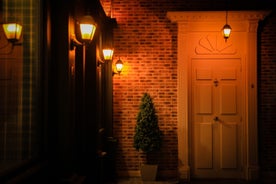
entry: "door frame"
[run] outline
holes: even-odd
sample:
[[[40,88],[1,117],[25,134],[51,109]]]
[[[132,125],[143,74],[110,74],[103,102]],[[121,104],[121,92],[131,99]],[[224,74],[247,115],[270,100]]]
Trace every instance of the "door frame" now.
[[[211,33],[219,33],[222,27],[225,23],[225,11],[185,11],[181,12],[167,12],[167,16],[173,23],[177,23],[178,32],[177,33],[177,52],[178,96],[177,100],[178,110],[178,158],[179,162],[178,167],[179,179],[185,181],[190,181],[191,145],[190,110],[189,98],[190,62],[193,58],[200,57],[214,57],[214,55],[202,52],[199,47],[201,43],[200,39],[194,38],[192,34],[201,34],[202,38]],[[253,180],[258,179],[259,171],[258,155],[257,118],[257,34],[257,30],[259,21],[264,19],[269,13],[269,11],[228,11],[228,21],[232,28],[232,37],[236,34],[242,37],[238,44],[234,45],[241,49],[234,53],[234,51],[230,57],[244,59],[245,83],[245,96],[247,97],[245,100],[245,115],[244,126],[246,133],[244,138],[245,140],[243,157],[245,161],[244,170],[244,176],[240,179]],[[226,57],[223,52],[217,54],[214,58]]]

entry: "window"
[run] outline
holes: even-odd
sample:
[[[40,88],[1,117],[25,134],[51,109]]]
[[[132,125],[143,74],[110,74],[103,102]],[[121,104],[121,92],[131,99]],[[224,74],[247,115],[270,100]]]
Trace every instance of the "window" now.
[[[16,21],[22,24],[23,28],[21,42],[23,44],[12,47],[5,38],[2,27],[0,33],[0,173],[4,170],[17,166],[38,157],[42,139],[41,129],[42,127],[39,114],[40,114],[40,81],[40,64],[41,66],[40,53],[41,44],[40,37],[40,19],[41,1],[17,0],[3,0],[1,2],[1,16],[0,18],[2,22],[12,21]]]

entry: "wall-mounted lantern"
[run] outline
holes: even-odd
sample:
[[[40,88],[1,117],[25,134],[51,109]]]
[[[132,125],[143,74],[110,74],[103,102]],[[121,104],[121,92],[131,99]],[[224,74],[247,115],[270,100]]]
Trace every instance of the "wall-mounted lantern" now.
[[[107,60],[112,60],[113,56],[114,50],[113,48],[104,48],[102,49],[104,60],[109,61]]]
[[[89,15],[87,15],[83,17],[80,22],[80,29],[82,42],[86,43],[90,43],[92,40],[94,36],[96,29],[96,25],[94,19]]]
[[[90,43],[93,39],[96,29],[96,24],[93,18],[89,15],[85,15],[80,21],[78,24],[79,25],[80,35],[80,40],[77,39],[75,34],[72,34],[71,37],[71,44],[70,49],[73,50],[75,46],[81,45],[85,45]]]
[[[104,25],[104,29],[102,33],[102,49],[103,59],[106,61],[111,61],[113,57],[114,52],[113,41],[113,30],[115,23],[113,19],[109,18],[108,18],[105,23]]]
[[[119,60],[116,61],[115,66],[115,71],[113,71],[113,75],[117,74],[121,75],[119,74],[121,73],[124,66],[122,61],[119,57]]]
[[[6,23],[2,24],[3,29],[6,37],[8,41],[14,45],[18,45],[16,43],[20,40],[22,33],[22,25],[18,24],[20,23],[13,22],[11,23]]]

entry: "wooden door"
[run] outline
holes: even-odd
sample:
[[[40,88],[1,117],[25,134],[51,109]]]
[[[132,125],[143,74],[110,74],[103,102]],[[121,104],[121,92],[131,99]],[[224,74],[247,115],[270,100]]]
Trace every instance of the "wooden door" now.
[[[192,60],[191,89],[191,101],[192,153],[192,166],[191,171],[192,177],[199,178],[241,178],[242,174],[242,146],[243,136],[242,132],[243,126],[243,102],[244,96],[242,88],[243,84],[242,75],[242,67],[240,59],[226,60],[210,60],[204,59],[202,60]]]

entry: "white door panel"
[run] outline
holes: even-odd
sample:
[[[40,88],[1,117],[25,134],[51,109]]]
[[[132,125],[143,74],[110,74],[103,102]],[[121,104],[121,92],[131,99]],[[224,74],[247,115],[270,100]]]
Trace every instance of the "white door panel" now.
[[[219,60],[204,60],[192,60],[191,102],[192,112],[191,110],[192,144],[192,166],[191,173],[193,177],[200,178],[240,178],[242,173],[241,145],[242,111],[242,100],[243,94],[241,88],[242,82],[240,60],[227,60],[223,61]]]

